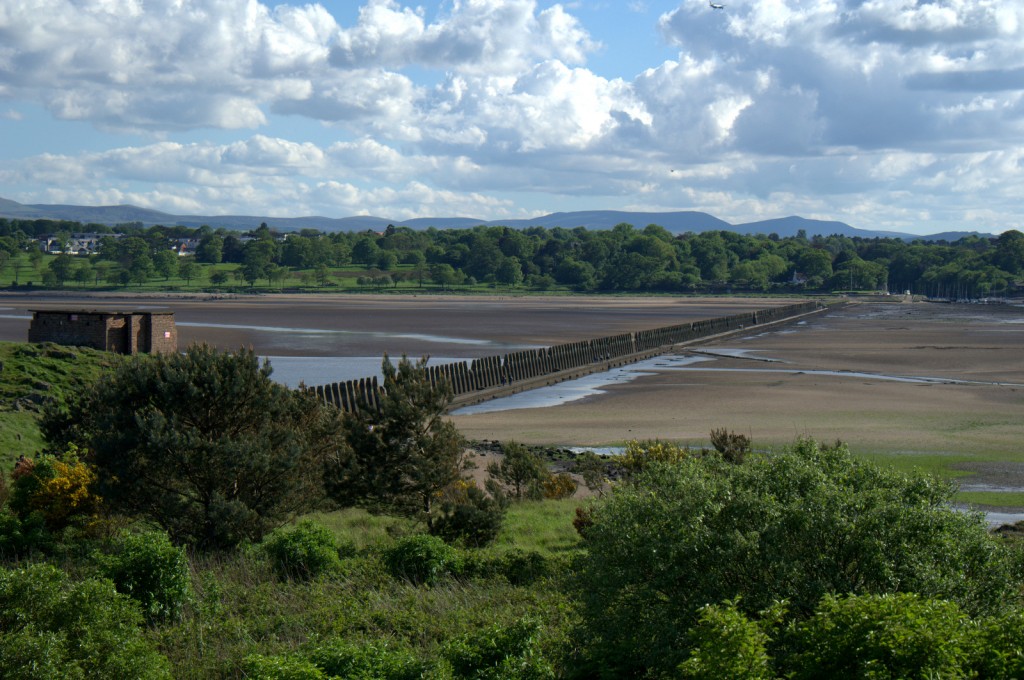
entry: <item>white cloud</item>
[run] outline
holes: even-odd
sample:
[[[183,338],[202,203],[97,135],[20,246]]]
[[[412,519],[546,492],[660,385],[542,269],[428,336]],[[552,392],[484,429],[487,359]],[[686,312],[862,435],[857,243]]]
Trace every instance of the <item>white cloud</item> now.
[[[995,227],[1020,222],[1012,203],[1020,198],[1024,119],[1024,4],[992,0],[731,0],[724,11],[712,11],[704,0],[682,0],[656,24],[677,54],[628,78],[608,78],[587,61],[595,50],[631,49],[634,36],[595,35],[580,17],[595,15],[580,3],[550,5],[530,0],[453,0],[422,7],[395,0],[365,0],[350,24],[342,25],[320,4],[273,6],[254,0],[0,0],[0,96],[9,113],[0,115],[4,135],[30,127],[16,112],[42,105],[56,118],[89,122],[109,133],[144,133],[104,151],[65,151],[59,146],[0,162],[0,182],[26,200],[83,197],[202,212],[373,213],[398,217],[437,213],[494,215],[633,204],[660,209],[703,208],[735,221],[792,213],[864,220],[896,228],[927,216],[981,215]],[[212,127],[218,143],[199,140]]]

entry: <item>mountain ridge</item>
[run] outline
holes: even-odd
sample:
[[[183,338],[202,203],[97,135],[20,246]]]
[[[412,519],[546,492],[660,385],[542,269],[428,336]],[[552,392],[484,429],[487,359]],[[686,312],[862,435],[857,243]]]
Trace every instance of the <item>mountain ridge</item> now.
[[[566,228],[584,227],[593,230],[610,229],[621,223],[627,223],[641,229],[650,224],[656,224],[675,234],[716,230],[723,230],[746,234],[775,234],[781,237],[795,236],[802,230],[808,237],[836,235],[867,238],[899,238],[905,240],[941,240],[952,241],[971,235],[990,237],[994,234],[971,231],[918,235],[901,232],[859,229],[838,221],[818,220],[793,216],[736,224],[732,224],[707,213],[696,211],[674,211],[656,212],[601,210],[558,212],[527,219],[485,220],[467,217],[434,217],[397,220],[373,216],[354,216],[339,218],[312,216],[289,218],[266,216],[224,215],[219,216],[177,215],[131,205],[101,206],[83,206],[60,204],[23,204],[0,197],[0,217],[11,219],[47,219],[114,225],[140,221],[145,226],[155,225],[197,227],[205,225],[243,231],[254,229],[264,222],[282,231],[298,231],[302,229],[317,229],[323,231],[381,231],[389,225],[404,226],[419,230],[428,228],[451,229],[469,228],[480,225],[487,226]]]

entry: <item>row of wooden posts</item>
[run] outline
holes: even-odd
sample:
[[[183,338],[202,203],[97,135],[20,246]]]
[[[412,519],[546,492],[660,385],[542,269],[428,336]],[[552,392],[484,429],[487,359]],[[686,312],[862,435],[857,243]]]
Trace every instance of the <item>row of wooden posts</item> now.
[[[546,376],[591,366],[613,363],[620,365],[633,356],[639,358],[652,351],[669,348],[674,345],[749,327],[761,325],[812,312],[821,308],[821,303],[809,301],[723,317],[702,320],[647,330],[474,359],[471,363],[459,362],[426,367],[427,374],[434,384],[445,380],[451,387],[455,397],[537,379]],[[382,388],[374,377],[310,387],[321,399],[349,413],[362,405],[377,408]]]

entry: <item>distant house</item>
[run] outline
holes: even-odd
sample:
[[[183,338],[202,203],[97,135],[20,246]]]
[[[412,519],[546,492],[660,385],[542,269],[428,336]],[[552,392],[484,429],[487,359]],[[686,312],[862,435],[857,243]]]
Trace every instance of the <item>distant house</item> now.
[[[34,343],[49,342],[65,345],[90,347],[96,349],[124,354],[147,353],[173,353],[177,351],[177,335],[173,311],[136,311],[132,312],[65,310],[32,310],[33,315],[28,334],[28,342]]]
[[[175,238],[171,240],[171,249],[176,252],[179,256],[195,256],[201,240],[197,238],[188,238],[182,237],[180,238]]]
[[[123,235],[117,234],[73,233],[64,245],[56,234],[49,234],[38,237],[37,241],[44,252],[55,255],[62,253],[85,256],[94,254],[99,251],[101,238],[105,236],[111,236],[118,239]]]

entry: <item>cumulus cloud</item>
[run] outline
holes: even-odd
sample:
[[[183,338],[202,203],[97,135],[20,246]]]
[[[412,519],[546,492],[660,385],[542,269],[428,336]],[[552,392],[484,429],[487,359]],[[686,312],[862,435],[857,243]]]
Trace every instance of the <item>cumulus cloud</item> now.
[[[675,52],[630,77],[605,77],[587,59],[617,36],[612,31],[596,37],[580,5],[517,0],[453,0],[420,7],[397,0],[364,0],[354,19],[343,25],[321,4],[270,5],[257,0],[15,0],[0,3],[0,96],[6,108],[21,103],[44,107],[57,120],[87,121],[108,132],[142,133],[107,151],[40,153],[0,162],[0,180],[27,201],[82,198],[202,212],[375,213],[397,218],[427,214],[474,214],[483,218],[582,208],[704,209],[735,221],[797,213],[895,228],[958,214],[989,221],[993,229],[1021,224],[1012,205],[1020,200],[1024,131],[1024,4],[982,0],[731,0],[724,11],[712,10],[705,0],[683,0],[656,21],[662,38]],[[24,125],[17,108],[0,115],[0,126]],[[985,209],[965,210],[969,201],[981,202]],[[631,49],[628,36],[614,49]],[[208,130],[219,142],[202,140]]]

